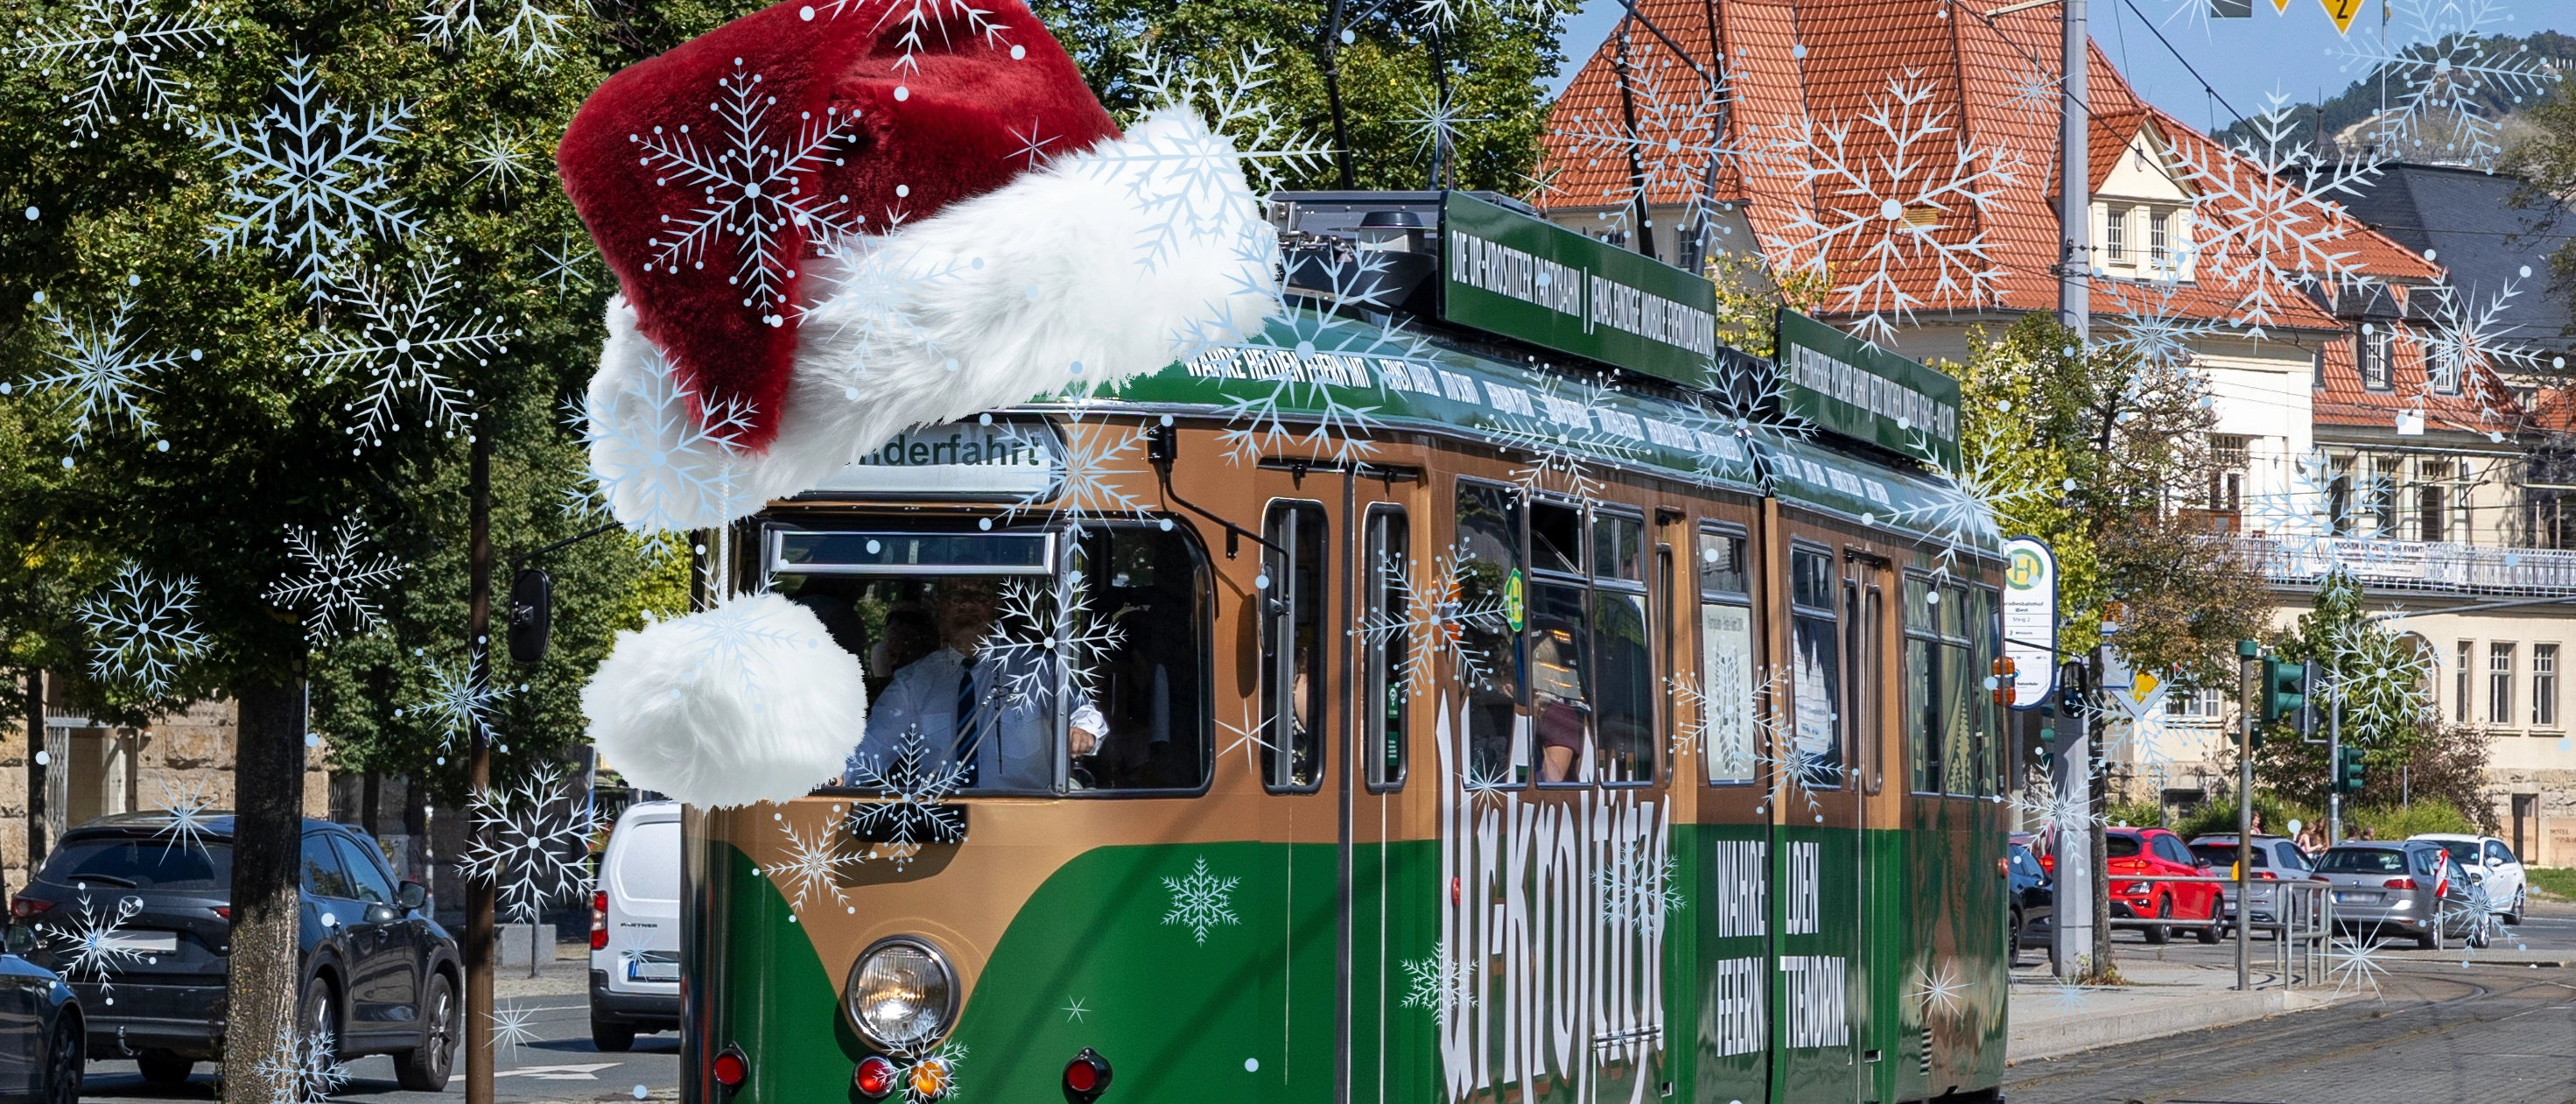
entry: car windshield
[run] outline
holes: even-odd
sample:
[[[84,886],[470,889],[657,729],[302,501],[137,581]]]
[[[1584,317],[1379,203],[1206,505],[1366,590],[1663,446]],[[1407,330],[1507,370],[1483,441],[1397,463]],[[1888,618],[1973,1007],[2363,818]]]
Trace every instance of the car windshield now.
[[[2393,849],[2373,848],[2334,848],[2326,852],[2320,859],[2317,870],[2322,873],[2369,874],[2404,873],[2406,869],[2404,853]]]
[[[2232,866],[2237,860],[2238,848],[2234,842],[2206,842],[2191,845],[2191,849],[2196,857],[2214,866]],[[2263,849],[2257,848],[2251,852],[2252,867],[2256,869],[2268,868],[2269,863]]]
[[[43,875],[49,881],[83,887],[91,885],[133,889],[229,890],[231,852],[228,843],[179,843],[166,838],[94,839],[67,840],[47,861]]]
[[[2477,866],[2480,862],[2480,843],[2474,840],[2462,841],[2437,841],[2455,862],[2465,867]]]
[[[2106,856],[2110,858],[2120,858],[2137,857],[2141,851],[2141,843],[2138,837],[2132,835],[2110,834],[2105,836]]]

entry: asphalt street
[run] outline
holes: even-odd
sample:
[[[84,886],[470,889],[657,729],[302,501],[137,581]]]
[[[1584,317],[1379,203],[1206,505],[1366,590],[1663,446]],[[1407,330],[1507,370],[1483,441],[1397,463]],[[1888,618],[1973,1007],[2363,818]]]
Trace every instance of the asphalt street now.
[[[2490,948],[2471,952],[2385,951],[2376,957],[2383,974],[2346,968],[2333,982],[2374,995],[2338,1005],[2250,1023],[2101,1048],[2057,1059],[2018,1063],[2006,1072],[2005,1092],[2011,1104],[2364,1104],[2475,1101],[2479,1104],[2568,1104],[2576,1099],[2576,907],[2561,905],[2535,912]],[[2232,947],[2180,943],[2152,948],[2125,937],[2118,947],[2121,958],[2160,956],[2172,961],[2232,961]],[[2269,945],[2256,942],[2258,972]]]

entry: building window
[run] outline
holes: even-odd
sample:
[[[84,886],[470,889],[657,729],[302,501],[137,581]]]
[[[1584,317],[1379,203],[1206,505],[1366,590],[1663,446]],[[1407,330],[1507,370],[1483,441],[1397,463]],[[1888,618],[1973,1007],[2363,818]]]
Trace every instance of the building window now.
[[[2351,536],[2356,531],[2355,492],[2354,482],[2356,463],[2352,455],[2339,455],[2331,458],[2329,469],[2330,475],[2327,491],[2327,529],[2334,536]]]
[[[2374,325],[2366,323],[2356,345],[2358,366],[2364,386],[2371,390],[2386,391],[2392,389],[2390,333]]]
[[[2213,688],[2187,691],[2179,690],[2168,693],[2166,707],[2169,716],[2209,720],[2221,719],[2224,714],[2225,698],[2222,690]]]
[[[2398,540],[2400,495],[2395,474],[2395,462],[2386,457],[2373,457],[2371,467],[2371,476],[2369,488],[2370,509],[2374,522],[2374,536],[2384,540]]]
[[[2126,208],[2113,208],[2107,212],[2105,245],[2108,258],[2116,263],[2126,263],[2128,228],[2130,213]]]
[[[2208,492],[2208,509],[2233,511],[2240,508],[2245,469],[2249,466],[2250,440],[2247,436],[2222,434],[2211,436],[2212,467]]]
[[[2556,728],[2556,664],[2558,645],[2554,643],[2541,643],[2534,646],[2532,669],[2532,725],[2537,728]]]
[[[2453,467],[2449,461],[2422,460],[2418,462],[2417,471],[2418,482],[2415,490],[2418,534],[2417,539],[2428,542],[2446,541],[2449,534],[2449,509],[2446,483],[2453,477]]]
[[[2169,252],[2171,212],[2156,210],[2148,215],[2149,231],[2149,259],[2152,264],[2160,268],[2169,264]]]
[[[2510,725],[2512,716],[2512,694],[2515,645],[2510,643],[2491,643],[2489,650],[2489,723],[2497,725]]]
[[[2461,641],[2457,643],[2455,671],[2453,719],[2458,723],[2466,723],[2470,720],[2471,704],[2473,642]]]

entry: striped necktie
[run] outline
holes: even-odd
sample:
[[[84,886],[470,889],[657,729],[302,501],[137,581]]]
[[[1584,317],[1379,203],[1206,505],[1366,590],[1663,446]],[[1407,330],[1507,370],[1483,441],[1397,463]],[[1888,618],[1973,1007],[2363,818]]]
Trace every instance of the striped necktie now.
[[[955,758],[963,767],[962,786],[971,788],[977,785],[978,777],[975,727],[979,702],[975,688],[975,668],[978,657],[970,656],[961,658],[960,681],[955,711]]]

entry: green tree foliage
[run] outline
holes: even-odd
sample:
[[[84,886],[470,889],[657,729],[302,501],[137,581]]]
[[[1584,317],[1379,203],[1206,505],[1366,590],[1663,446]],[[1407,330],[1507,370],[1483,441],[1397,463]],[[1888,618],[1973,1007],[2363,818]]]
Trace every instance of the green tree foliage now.
[[[1555,43],[1564,10],[1544,0],[1532,6],[1452,4],[1457,19],[1445,26],[1411,0],[1343,5],[1343,24],[1353,41],[1343,46],[1327,35],[1335,6],[1327,0],[1040,0],[1032,5],[1081,68],[1095,93],[1123,121],[1131,121],[1148,98],[1140,57],[1187,64],[1195,74],[1224,73],[1258,51],[1267,69],[1251,97],[1329,145],[1334,133],[1325,66],[1328,56],[1337,67],[1354,184],[1362,189],[1435,187],[1429,123],[1444,97],[1454,127],[1455,158],[1443,175],[1457,187],[1521,193],[1537,160],[1548,108],[1540,85],[1564,64]],[[1340,188],[1337,165],[1329,158],[1293,170],[1279,183],[1295,190]]]
[[[2553,95],[2521,116],[2533,127],[2529,135],[2508,148],[2497,164],[2497,172],[2519,178],[2524,184],[2516,191],[2515,205],[2531,210],[2534,225],[2563,231],[2567,221],[2566,207],[2576,204],[2576,80],[2559,80]],[[2551,294],[2576,305],[2576,242],[2562,246],[2550,256]],[[2542,341],[2561,335],[2531,335]]]
[[[2182,688],[2219,685],[2232,675],[2232,642],[2258,632],[2270,598],[2261,581],[2220,542],[2210,541],[2171,514],[2173,489],[2197,485],[2209,467],[2207,439],[2216,417],[2203,400],[2205,385],[2193,372],[2097,342],[2088,346],[2049,316],[2031,313],[1995,337],[1975,329],[1967,362],[1938,364],[1962,385],[1963,482],[1996,506],[2005,533],[2034,535],[2050,543],[2060,563],[2061,647],[2080,654],[2099,642],[2105,612],[2120,605],[2118,646],[2139,670],[2164,672]]]

